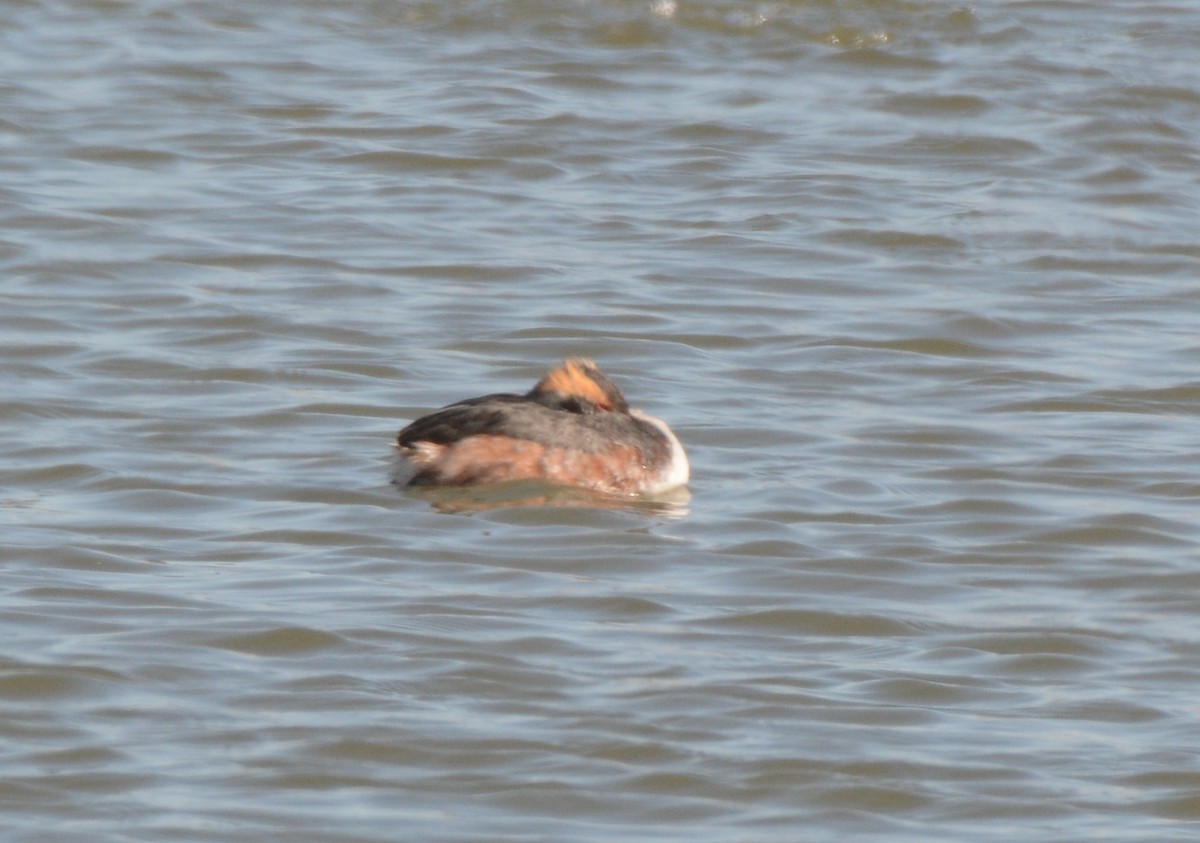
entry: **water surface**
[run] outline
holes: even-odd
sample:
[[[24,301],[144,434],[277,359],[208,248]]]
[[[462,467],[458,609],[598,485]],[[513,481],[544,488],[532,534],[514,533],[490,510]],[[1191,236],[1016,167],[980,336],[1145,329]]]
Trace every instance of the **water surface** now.
[[[1197,468],[1200,157],[1200,11],[1181,3],[708,2],[214,3],[9,3],[0,13],[0,427],[4,586],[0,596],[0,810],[11,841],[696,840],[1193,840],[1200,815]],[[389,485],[391,437],[411,418],[464,396],[528,389],[548,366],[573,353],[595,358],[642,410],[669,420],[690,451],[694,477],[687,512],[520,505],[453,514]]]

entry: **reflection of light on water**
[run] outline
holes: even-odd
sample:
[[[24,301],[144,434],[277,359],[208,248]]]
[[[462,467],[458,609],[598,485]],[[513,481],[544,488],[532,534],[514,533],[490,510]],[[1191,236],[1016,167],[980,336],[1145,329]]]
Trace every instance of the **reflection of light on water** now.
[[[830,45],[836,47],[859,49],[884,46],[891,43],[893,39],[889,32],[868,32],[852,27],[839,27],[830,31],[824,36],[824,40]]]
[[[727,16],[727,20],[730,25],[738,28],[747,29],[759,27],[766,23],[769,19],[766,9],[757,9],[752,11],[748,10],[740,10]]]
[[[675,14],[677,10],[677,2],[674,0],[655,0],[650,7],[652,14],[665,18],[672,18]]]
[[[410,496],[426,500],[438,512],[462,514],[511,507],[563,507],[620,510],[656,516],[682,517],[687,515],[691,494],[686,488],[679,488],[653,496],[621,496],[601,493],[579,488],[558,486],[537,481],[516,481],[518,482],[462,487],[412,487],[405,490]]]

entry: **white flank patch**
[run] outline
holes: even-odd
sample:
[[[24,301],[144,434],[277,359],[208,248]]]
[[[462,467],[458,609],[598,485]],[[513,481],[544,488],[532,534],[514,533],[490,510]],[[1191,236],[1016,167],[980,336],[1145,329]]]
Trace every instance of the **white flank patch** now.
[[[653,483],[646,491],[652,494],[687,485],[690,478],[690,466],[685,452],[680,442],[664,421],[647,415],[639,410],[631,410],[630,415],[652,424],[665,435],[671,445],[671,453],[668,464],[661,470]]]

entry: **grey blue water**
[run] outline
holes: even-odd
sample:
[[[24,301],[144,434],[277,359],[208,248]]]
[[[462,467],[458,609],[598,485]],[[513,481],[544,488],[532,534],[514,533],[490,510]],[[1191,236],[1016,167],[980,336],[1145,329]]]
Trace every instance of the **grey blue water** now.
[[[0,5],[0,837],[15,843],[377,843],[445,841],[1194,841],[1200,820],[1200,63],[1200,7],[1192,3],[819,0],[368,1],[47,0]],[[566,355],[593,357],[642,410],[669,421],[692,457],[691,501],[675,507],[446,506],[391,486],[392,438],[412,418],[466,396],[525,389]]]

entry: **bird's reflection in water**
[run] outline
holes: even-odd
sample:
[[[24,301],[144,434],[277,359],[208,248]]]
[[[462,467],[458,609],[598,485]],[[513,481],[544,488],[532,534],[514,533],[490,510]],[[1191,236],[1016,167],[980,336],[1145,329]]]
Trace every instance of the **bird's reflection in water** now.
[[[405,491],[409,496],[428,502],[434,510],[445,513],[466,514],[505,508],[526,507],[588,508],[626,511],[653,516],[683,517],[687,514],[691,495],[685,486],[652,496],[635,496],[606,494],[576,487],[562,486],[536,481],[514,482],[461,487],[427,486],[408,487]]]

